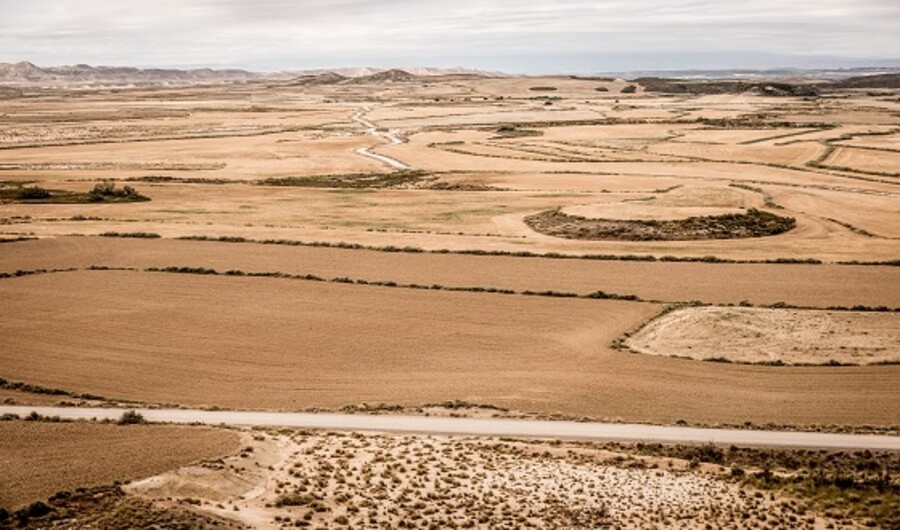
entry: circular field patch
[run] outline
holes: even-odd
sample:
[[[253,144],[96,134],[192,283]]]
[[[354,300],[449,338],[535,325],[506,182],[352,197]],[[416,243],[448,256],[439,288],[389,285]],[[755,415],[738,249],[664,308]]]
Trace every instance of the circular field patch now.
[[[816,364],[868,364],[900,362],[900,314],[893,312],[870,312],[722,307],[693,307],[673,311],[651,322],[625,342],[633,351],[652,355],[675,356],[723,362],[799,365]]]
[[[570,239],[593,240],[648,241],[677,241],[750,238],[777,235],[793,229],[797,224],[794,218],[780,216],[752,208],[743,213],[727,214],[711,216],[695,216],[674,220],[628,220],[591,218],[567,214],[556,208],[524,218],[525,223],[534,230],[545,235]]]

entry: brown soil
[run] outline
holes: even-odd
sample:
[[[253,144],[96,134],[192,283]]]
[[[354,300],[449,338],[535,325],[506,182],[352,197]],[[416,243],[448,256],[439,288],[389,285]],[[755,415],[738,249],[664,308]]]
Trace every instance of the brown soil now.
[[[588,260],[391,252],[300,246],[241,244],[232,243],[87,237],[64,237],[5,244],[0,253],[0,272],[14,272],[18,270],[84,268],[94,265],[137,268],[179,266],[211,268],[223,272],[233,269],[249,272],[280,272],[292,274],[311,274],[326,278],[347,277],[357,279],[426,285],[438,284],[450,287],[492,287],[501,289],[570,292],[588,294],[598,290],[622,295],[633,294],[647,300],[684,301],[698,300],[715,304],[736,304],[745,300],[758,304],[784,303],[825,308],[832,306],[877,306],[900,307],[900,289],[886,289],[882,286],[900,285],[900,267],[846,266],[829,265],[727,264]]]
[[[64,491],[145,477],[207,458],[215,458],[236,451],[241,437],[230,431],[205,428],[153,425],[137,425],[125,426],[76,422],[72,423],[57,423],[37,421],[1,421],[0,426],[0,508],[15,509],[33,501],[44,499],[59,491]]]
[[[654,314],[659,306],[644,303],[391,288],[279,279],[104,271],[33,275],[0,282],[0,294],[6,302],[0,312],[0,329],[9,340],[3,368],[5,378],[115,398],[239,408],[300,409],[311,407],[337,407],[364,402],[420,405],[457,399],[526,411],[671,423],[681,418],[691,422],[880,425],[898,424],[898,366],[785,368],[727,365],[622,353],[609,348],[610,341]],[[97,342],[97,322],[102,322],[103,342]]]
[[[86,528],[109,530],[128,528],[175,528],[185,530],[202,530],[211,529],[236,530],[248,527],[233,520],[205,513],[200,513],[187,500],[180,504],[161,502],[154,503],[128,495],[118,486],[102,486],[56,496],[43,504],[47,513],[38,517],[25,507],[11,515],[8,527],[0,521],[0,528],[32,529],[36,530],[50,527],[62,530],[78,530]]]

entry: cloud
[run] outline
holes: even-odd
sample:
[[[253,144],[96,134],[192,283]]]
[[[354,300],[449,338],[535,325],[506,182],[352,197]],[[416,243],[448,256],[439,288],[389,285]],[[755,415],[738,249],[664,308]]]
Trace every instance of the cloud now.
[[[672,56],[699,57],[698,52],[725,54],[758,53],[760,58],[782,56],[836,56],[890,59],[900,47],[900,4],[894,0],[796,0],[788,4],[773,0],[452,0],[196,0],[188,2],[177,0],[0,0],[0,60],[29,60],[41,64],[81,63],[174,66],[239,66],[264,69],[360,64],[388,65],[437,63],[503,66],[502,57],[534,58],[533,70],[553,70],[555,58],[623,55],[647,58]]]

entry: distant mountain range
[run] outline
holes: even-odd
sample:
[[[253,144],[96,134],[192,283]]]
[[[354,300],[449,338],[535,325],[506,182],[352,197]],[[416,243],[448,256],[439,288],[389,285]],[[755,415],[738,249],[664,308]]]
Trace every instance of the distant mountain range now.
[[[622,72],[614,72],[607,75],[630,79],[653,77],[707,80],[744,80],[749,81],[765,79],[780,79],[837,80],[863,76],[900,73],[900,67],[858,67],[851,68],[810,69],[802,68],[758,69],[722,69],[700,70],[645,70]]]
[[[40,67],[26,61],[15,63],[0,63],[0,84],[50,86],[73,85],[108,85],[115,86],[172,84],[170,85],[227,83],[269,79],[282,80],[319,78],[318,84],[367,79],[373,82],[392,82],[411,81],[417,77],[449,75],[501,76],[505,74],[462,68],[445,68],[411,67],[401,69],[357,68],[344,68],[262,73],[236,69],[215,70],[208,68],[183,70],[175,69],[93,66],[82,64],[66,66]]]
[[[0,84],[7,88],[33,86],[111,86],[118,87],[231,83],[264,80],[283,82],[294,85],[352,84],[373,83],[379,84],[409,82],[422,78],[445,76],[509,77],[508,74],[459,67],[454,68],[406,67],[399,69],[389,69],[362,67],[306,70],[263,73],[237,69],[173,69],[96,66],[84,65],[41,67],[25,61],[16,63],[0,63]],[[752,82],[767,80],[805,80],[834,81],[854,79],[858,86],[869,86],[879,76],[890,78],[879,80],[880,86],[895,84],[900,68],[884,67],[839,69],[782,69],[760,70],[744,69],[724,70],[639,71],[604,74],[604,76],[631,79],[659,78],[689,80],[730,80]],[[855,78],[867,78],[860,82]]]
[[[205,83],[243,81],[259,78],[259,74],[237,69],[215,70],[209,68],[188,70],[166,69],[142,69],[130,67],[112,67],[100,66],[96,67],[82,64],[70,66],[39,67],[29,62],[0,63],[0,83],[53,85],[58,84],[110,84],[181,83]]]

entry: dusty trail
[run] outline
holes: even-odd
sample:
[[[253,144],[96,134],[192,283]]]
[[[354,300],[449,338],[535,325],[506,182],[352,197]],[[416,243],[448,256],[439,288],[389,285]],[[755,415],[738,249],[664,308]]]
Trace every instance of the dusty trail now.
[[[900,451],[900,437],[877,435],[834,434],[828,433],[674,427],[639,424],[468,418],[274,412],[250,411],[215,411],[180,409],[137,409],[150,422],[220,424],[242,426],[311,428],[350,431],[372,431],[483,436],[510,436],[532,438],[556,438],[607,441],[631,441],[685,443],[711,443],[769,447],[796,447],[834,449],[860,449]],[[0,414],[8,413],[26,415],[33,411],[45,416],[57,416],[70,419],[118,419],[124,411],[114,408],[32,407],[27,406],[0,406]]]
[[[366,128],[366,133],[370,135],[388,140],[391,145],[396,145],[404,143],[396,135],[393,129],[386,132],[381,132],[375,124],[363,117],[366,113],[370,111],[370,107],[364,107],[351,116],[351,119]],[[372,147],[360,147],[355,152],[363,156],[374,159],[387,164],[398,170],[408,170],[413,168],[396,159],[370,151]]]

